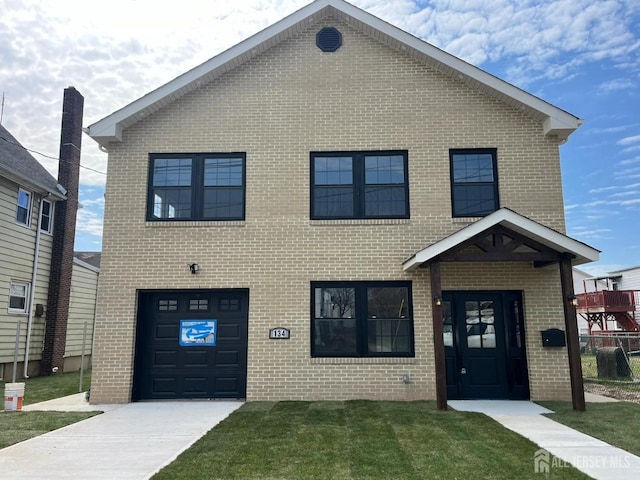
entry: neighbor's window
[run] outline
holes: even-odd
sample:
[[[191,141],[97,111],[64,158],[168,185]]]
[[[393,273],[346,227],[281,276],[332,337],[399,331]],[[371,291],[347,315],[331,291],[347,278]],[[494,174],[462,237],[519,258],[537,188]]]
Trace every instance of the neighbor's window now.
[[[27,313],[27,306],[29,291],[29,283],[13,281],[10,283],[9,300],[9,304],[8,313]]]
[[[27,226],[30,226],[31,208],[31,201],[32,197],[31,193],[24,190],[21,187],[18,192],[17,206],[16,219],[17,223]]]
[[[411,288],[410,282],[312,282],[312,356],[323,357],[413,356],[414,352]]]
[[[43,232],[51,234],[53,229],[53,202],[46,200],[42,200],[42,211],[41,215],[40,228]]]
[[[452,209],[454,217],[483,216],[490,214],[499,208],[496,163],[496,149],[477,149],[473,150],[450,150],[451,177]]]
[[[311,152],[311,219],[387,218],[409,218],[409,199],[407,161],[408,155],[407,151],[382,151],[378,152]]]
[[[245,153],[232,153],[231,154],[151,155],[150,165],[149,194],[147,216],[148,220],[243,220],[245,215]]]

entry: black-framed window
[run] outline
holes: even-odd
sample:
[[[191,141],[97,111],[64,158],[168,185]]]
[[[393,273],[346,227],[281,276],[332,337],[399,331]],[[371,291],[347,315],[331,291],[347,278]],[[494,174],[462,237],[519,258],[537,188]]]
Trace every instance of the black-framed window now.
[[[373,357],[384,356],[405,357],[414,355],[414,340],[412,312],[411,282],[311,282],[311,355],[315,357]]]
[[[462,217],[485,216],[497,210],[499,206],[497,171],[497,149],[451,149],[450,154],[452,209],[453,217]]]
[[[40,230],[46,233],[52,234],[53,228],[54,202],[49,201],[43,199],[41,203],[42,209],[40,225]]]
[[[408,157],[408,151],[372,151],[368,152],[311,152],[311,219],[391,218],[409,218]]]
[[[243,220],[245,216],[245,175],[246,155],[242,153],[201,153],[197,154],[150,154],[150,160],[147,220],[177,221],[194,220]]]

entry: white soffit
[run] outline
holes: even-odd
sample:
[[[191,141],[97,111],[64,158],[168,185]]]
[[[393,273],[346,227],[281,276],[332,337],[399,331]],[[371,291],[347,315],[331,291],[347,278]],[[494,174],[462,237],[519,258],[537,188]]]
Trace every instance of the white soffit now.
[[[503,208],[487,216],[443,239],[417,252],[403,263],[403,271],[412,271],[429,261],[470,239],[484,232],[497,225],[501,225],[511,230],[561,253],[569,253],[575,257],[572,261],[572,265],[578,265],[599,260],[599,251],[583,243],[558,232],[506,208]]]
[[[181,97],[238,66],[325,17],[330,16],[351,25],[392,48],[405,53],[478,91],[505,103],[542,123],[544,134],[558,137],[562,142],[583,123],[581,119],[482,70],[342,0],[317,0],[200,65],[97,122],[85,129],[86,133],[104,147],[110,142],[121,142],[123,130]]]

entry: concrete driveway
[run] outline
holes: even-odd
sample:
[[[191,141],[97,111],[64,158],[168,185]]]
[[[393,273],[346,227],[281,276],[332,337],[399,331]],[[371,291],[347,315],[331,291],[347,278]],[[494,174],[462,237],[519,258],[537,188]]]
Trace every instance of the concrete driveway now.
[[[103,410],[102,414],[0,450],[0,479],[5,480],[46,479],[50,480],[76,478],[85,480],[98,479],[147,479],[167,465],[209,430],[243,404],[239,401],[181,401],[159,402],[155,401],[116,405],[89,405],[84,402],[77,402],[79,407],[75,410]],[[26,410],[70,410],[59,405],[32,405]]]

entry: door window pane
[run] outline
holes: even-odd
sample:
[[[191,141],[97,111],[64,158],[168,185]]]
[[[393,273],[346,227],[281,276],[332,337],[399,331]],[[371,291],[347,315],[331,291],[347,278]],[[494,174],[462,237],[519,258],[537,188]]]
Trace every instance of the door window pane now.
[[[496,348],[494,317],[494,307],[492,301],[465,301],[466,319],[465,319],[467,338],[467,344],[468,348]]]
[[[443,328],[443,338],[445,347],[453,347],[453,322],[451,306],[451,302],[443,301],[442,304]]]

